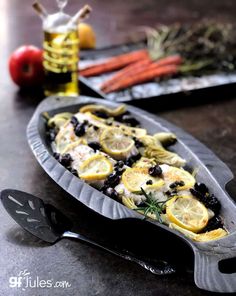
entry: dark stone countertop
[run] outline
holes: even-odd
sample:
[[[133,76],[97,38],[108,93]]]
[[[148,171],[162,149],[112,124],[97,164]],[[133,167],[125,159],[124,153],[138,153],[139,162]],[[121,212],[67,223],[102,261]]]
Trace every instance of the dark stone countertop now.
[[[1,219],[0,230],[0,283],[0,295],[35,295],[39,296],[50,295],[131,295],[177,295],[213,295],[199,289],[194,285],[192,272],[182,272],[169,276],[156,276],[137,266],[112,255],[79,242],[65,239],[54,245],[48,245],[38,240],[18,227],[0,205],[0,215]],[[31,1],[4,0],[0,4],[0,16],[1,20],[0,39],[1,50],[0,109],[0,180],[1,188],[14,188],[30,192],[52,203],[65,212],[75,223],[75,228],[90,237],[106,242],[120,236],[120,227],[127,227],[124,225],[118,226],[92,212],[74,200],[65,193],[48,177],[35,160],[28,146],[25,134],[26,126],[40,98],[36,89],[33,94],[25,93],[19,93],[17,87],[12,84],[8,75],[7,66],[7,60],[10,52],[18,46],[25,43],[35,44],[39,46],[41,41],[40,20],[35,17],[31,7]],[[90,22],[96,27],[99,46],[118,43],[127,41],[127,28],[131,29],[138,25],[153,24],[157,22],[190,21],[207,16],[232,20],[236,6],[234,1],[203,1],[179,1],[178,6],[176,1],[129,1],[125,2],[103,0],[105,1],[87,1],[95,8]],[[223,92],[221,99],[215,102],[168,111],[158,111],[158,104],[153,112],[160,115],[183,128],[205,144],[217,154],[232,170],[236,175],[236,99],[227,97]],[[71,288],[65,289],[60,288],[48,289],[43,288],[23,290],[9,287],[9,278],[17,276],[20,272],[28,269],[33,280],[38,276],[42,280],[67,281],[71,284]],[[174,245],[171,253],[181,258],[185,258],[185,252],[177,250]],[[71,0],[70,12],[77,8],[78,2]],[[146,241],[144,233],[140,232],[139,236],[140,242]],[[155,245],[161,244],[162,240],[154,236]],[[48,0],[43,2],[47,7],[54,5]],[[139,229],[131,230],[132,234],[138,233]]]

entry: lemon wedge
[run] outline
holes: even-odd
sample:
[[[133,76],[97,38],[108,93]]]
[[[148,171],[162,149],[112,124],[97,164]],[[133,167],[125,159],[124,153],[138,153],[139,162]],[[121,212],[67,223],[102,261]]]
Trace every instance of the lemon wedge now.
[[[98,155],[98,154],[92,156],[86,160],[81,164],[80,169],[79,177],[82,179],[90,181],[97,180],[102,180],[104,179],[112,172],[113,168],[111,161],[104,156],[102,155]]]
[[[183,228],[196,233],[198,232],[206,226],[209,218],[207,209],[203,204],[194,198],[190,196],[177,196],[169,200],[166,204],[166,213],[169,220],[174,223]]]
[[[132,168],[128,168],[123,174],[122,177],[122,181],[125,187],[131,192],[141,193],[142,192],[141,188],[145,189],[143,190],[150,189],[157,189],[161,188],[164,184],[163,180],[157,177],[153,177],[148,174],[148,168],[145,168],[136,167]],[[149,180],[153,184],[146,184]]]
[[[120,128],[112,127],[108,127],[110,128],[107,128],[101,133],[100,138],[100,143],[104,151],[113,157],[117,159],[121,159],[127,156],[131,150],[134,146],[134,140],[130,137],[125,134]]]
[[[176,181],[182,181],[184,182],[184,186],[177,186],[176,189],[179,190],[186,190],[193,187],[195,183],[195,179],[190,173],[183,169],[178,168],[169,166],[168,169],[163,171],[163,173],[164,181],[168,184],[174,183]]]

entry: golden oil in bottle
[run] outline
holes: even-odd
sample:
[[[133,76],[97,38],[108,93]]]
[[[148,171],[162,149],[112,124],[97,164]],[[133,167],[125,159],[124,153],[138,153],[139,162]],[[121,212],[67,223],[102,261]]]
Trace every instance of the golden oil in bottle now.
[[[50,16],[45,20],[43,25],[44,35],[43,50],[44,48],[43,63],[45,71],[45,83],[44,87],[45,91],[45,95],[76,96],[79,94],[78,83],[78,73],[79,51],[79,43],[77,27],[69,28],[67,25],[71,17],[61,12],[60,12]]]

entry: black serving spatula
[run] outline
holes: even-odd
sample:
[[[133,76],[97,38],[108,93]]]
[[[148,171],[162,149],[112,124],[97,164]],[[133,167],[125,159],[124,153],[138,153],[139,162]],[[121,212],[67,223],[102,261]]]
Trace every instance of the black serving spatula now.
[[[68,218],[52,205],[44,203],[40,198],[25,192],[11,189],[6,189],[1,192],[1,200],[3,205],[9,214],[22,228],[44,241],[50,243],[55,243],[63,238],[69,238],[78,239],[89,244],[100,248],[111,253],[121,257],[127,260],[132,261],[140,265],[144,268],[155,274],[162,275],[171,274],[175,272],[175,267],[162,260],[151,260],[141,258],[138,256],[127,250],[117,250],[114,248],[106,247],[90,239],[89,239],[78,233],[71,232],[72,224]]]

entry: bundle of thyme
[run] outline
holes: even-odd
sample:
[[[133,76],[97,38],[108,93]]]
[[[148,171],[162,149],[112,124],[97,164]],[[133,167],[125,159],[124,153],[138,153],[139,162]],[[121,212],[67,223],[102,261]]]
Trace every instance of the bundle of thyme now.
[[[222,71],[228,72],[236,70],[236,25],[226,23],[224,24],[209,20],[190,25],[184,25],[176,24],[169,26],[158,26],[158,28],[147,28],[146,30],[148,43],[148,47],[151,57],[155,60],[165,56],[177,54],[184,58],[184,65],[180,68],[181,73],[187,73],[191,72],[199,74],[203,72]]]

